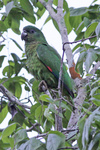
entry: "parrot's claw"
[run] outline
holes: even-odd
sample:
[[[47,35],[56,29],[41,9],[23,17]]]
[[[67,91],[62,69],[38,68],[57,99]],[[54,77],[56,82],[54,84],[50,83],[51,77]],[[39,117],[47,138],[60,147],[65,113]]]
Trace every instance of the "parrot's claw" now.
[[[46,82],[43,80],[42,80],[39,85],[39,90],[40,92],[44,92],[47,91],[48,88]]]

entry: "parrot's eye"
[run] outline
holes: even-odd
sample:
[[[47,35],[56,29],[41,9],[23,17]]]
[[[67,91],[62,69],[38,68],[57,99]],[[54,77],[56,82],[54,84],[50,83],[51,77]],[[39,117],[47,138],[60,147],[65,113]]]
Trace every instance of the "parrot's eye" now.
[[[34,33],[35,32],[32,28],[32,30],[30,30],[30,33]]]

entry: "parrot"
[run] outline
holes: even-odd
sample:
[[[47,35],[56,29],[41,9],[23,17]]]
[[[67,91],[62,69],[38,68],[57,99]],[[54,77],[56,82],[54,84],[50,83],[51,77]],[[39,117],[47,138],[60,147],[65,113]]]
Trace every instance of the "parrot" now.
[[[24,27],[22,32],[21,35],[21,39],[25,41],[25,51],[27,59],[27,67],[29,68],[29,72],[35,77],[35,79],[40,81],[44,80],[49,88],[57,88],[58,84],[59,77],[59,73],[61,64],[61,57],[59,53],[52,47],[48,44],[44,35],[41,30],[40,30],[34,26],[29,25]],[[63,87],[66,91],[66,95],[68,95],[72,97],[70,98],[74,98],[74,96],[72,88],[72,82],[70,77],[67,71],[65,64],[63,63],[62,75],[61,82],[63,86]]]

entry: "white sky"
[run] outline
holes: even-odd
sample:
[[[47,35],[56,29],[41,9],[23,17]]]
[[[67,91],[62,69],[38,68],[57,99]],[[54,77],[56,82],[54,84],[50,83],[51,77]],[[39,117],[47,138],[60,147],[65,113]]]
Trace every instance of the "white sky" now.
[[[49,21],[43,28],[42,30],[49,44],[57,49],[60,53],[61,55],[62,50],[61,50],[62,48],[61,39],[60,35],[56,29],[54,27],[51,21]],[[8,58],[9,60],[10,56],[9,54],[12,52],[15,52],[20,58],[22,54],[20,50],[18,49],[16,47],[14,43],[10,41],[9,41],[5,44],[7,45],[4,52],[4,50],[0,53],[2,56],[2,52],[4,55],[5,53],[9,55]],[[86,7],[90,5],[91,4],[93,0],[67,0],[69,7],[83,7],[87,6]],[[4,35],[7,37],[7,36],[9,37],[13,37],[11,38],[17,39],[17,41],[22,47],[24,50],[24,42],[22,42],[20,36],[17,35],[9,30],[8,34]],[[46,16],[47,16],[47,13],[46,13],[41,20],[37,21],[36,26],[37,27],[40,29],[42,26]],[[7,126],[9,118],[9,115],[4,121],[1,125],[0,123],[0,128],[5,128]],[[26,22],[28,21],[24,21],[22,23],[21,21],[21,26],[20,28],[22,32],[23,27],[30,24],[31,23]],[[69,36],[69,41],[73,41],[75,37],[75,34],[73,33],[72,32]],[[98,2],[98,4],[100,4],[100,0]],[[17,53],[16,50],[16,48],[17,49]]]

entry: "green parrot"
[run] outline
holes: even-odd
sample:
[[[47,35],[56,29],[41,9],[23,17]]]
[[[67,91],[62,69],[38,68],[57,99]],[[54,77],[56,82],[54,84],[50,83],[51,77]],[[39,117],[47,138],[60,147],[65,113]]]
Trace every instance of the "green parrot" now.
[[[60,67],[61,63],[61,58],[57,51],[52,47],[48,44],[42,32],[37,28],[33,26],[27,26],[23,28],[23,31],[21,35],[21,39],[25,41],[25,50],[27,58],[27,65],[29,69],[29,71],[36,79],[40,81],[43,80],[45,81],[49,88],[57,88],[59,76]],[[73,98],[74,96],[72,89],[72,84],[71,79],[68,74],[66,68],[65,64],[63,62],[63,71],[61,80],[63,85],[67,92],[65,93]]]

